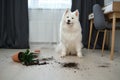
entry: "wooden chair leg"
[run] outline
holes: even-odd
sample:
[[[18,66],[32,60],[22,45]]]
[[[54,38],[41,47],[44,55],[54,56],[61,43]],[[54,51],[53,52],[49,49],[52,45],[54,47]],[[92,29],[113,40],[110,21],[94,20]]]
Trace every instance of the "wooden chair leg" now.
[[[90,47],[90,45],[92,33],[93,24],[93,20],[91,20],[90,23],[90,30],[89,35],[88,46],[88,50]]]
[[[106,37],[107,30],[104,30],[104,36],[102,46],[102,57],[104,54],[104,48]]]
[[[95,40],[93,49],[95,49],[98,38],[99,32],[101,31],[97,31],[96,39]]]

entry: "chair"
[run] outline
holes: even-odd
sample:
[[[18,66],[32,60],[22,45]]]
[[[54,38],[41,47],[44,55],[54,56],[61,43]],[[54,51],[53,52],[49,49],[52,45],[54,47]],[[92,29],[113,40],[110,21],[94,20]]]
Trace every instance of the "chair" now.
[[[105,21],[105,17],[102,10],[100,5],[99,4],[95,4],[94,6],[93,4],[93,8],[94,20],[94,25],[97,30],[97,34],[95,40],[93,49],[95,49],[98,38],[100,32],[104,32],[104,34],[102,46],[102,57],[104,55],[103,51],[104,53],[104,47],[106,39],[106,37],[108,29],[112,28],[113,27],[109,24],[107,24],[109,23]]]

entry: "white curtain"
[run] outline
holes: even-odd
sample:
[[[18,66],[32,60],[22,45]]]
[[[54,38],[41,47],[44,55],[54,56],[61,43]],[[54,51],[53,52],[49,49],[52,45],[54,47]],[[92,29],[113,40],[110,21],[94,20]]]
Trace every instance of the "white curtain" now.
[[[61,9],[70,8],[71,6],[71,0],[28,0],[28,7],[34,9],[38,8],[47,9]]]
[[[59,39],[59,27],[60,21],[64,11],[65,11],[66,8],[71,8],[71,0],[28,0],[29,2],[29,14],[30,32],[29,30],[30,34],[30,42],[34,42],[47,43],[57,43]]]

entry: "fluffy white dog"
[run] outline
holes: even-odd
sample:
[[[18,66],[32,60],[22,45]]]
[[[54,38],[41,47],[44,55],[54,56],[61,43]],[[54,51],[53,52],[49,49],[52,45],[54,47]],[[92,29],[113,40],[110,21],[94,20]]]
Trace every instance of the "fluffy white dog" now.
[[[82,51],[81,53],[82,43],[82,35],[81,30],[82,32],[81,27],[79,20],[79,14],[78,10],[77,10],[73,12],[71,12],[68,8],[63,15],[60,25],[60,42],[57,48],[57,51],[61,53],[61,57],[63,57],[69,54],[69,53],[74,54],[72,53],[77,53],[78,58],[79,57],[82,57]]]

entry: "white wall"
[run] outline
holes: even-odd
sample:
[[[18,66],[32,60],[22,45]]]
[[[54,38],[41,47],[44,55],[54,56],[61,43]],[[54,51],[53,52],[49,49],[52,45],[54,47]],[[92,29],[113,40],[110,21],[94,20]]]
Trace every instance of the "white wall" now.
[[[30,34],[29,32],[30,36],[30,43],[33,42],[47,43],[56,42],[58,41],[59,26],[61,18],[63,14],[63,12],[66,10],[60,10],[44,9],[45,10],[41,9],[29,9],[29,21],[30,19],[29,23],[30,27],[29,30]]]

